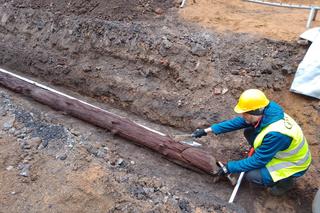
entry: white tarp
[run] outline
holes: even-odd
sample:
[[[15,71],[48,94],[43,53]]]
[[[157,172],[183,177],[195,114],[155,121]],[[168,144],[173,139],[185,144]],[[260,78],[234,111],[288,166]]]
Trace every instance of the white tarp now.
[[[303,60],[299,65],[293,81],[291,86],[290,91],[302,94],[320,99],[320,27],[314,28],[307,31],[300,36],[301,38],[312,41],[312,43],[307,52]]]

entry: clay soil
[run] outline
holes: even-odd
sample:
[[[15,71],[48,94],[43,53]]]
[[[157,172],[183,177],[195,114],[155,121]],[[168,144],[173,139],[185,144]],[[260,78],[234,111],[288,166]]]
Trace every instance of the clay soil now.
[[[32,100],[1,87],[0,96],[0,212],[233,212],[311,212],[312,199],[320,184],[319,142],[320,138],[320,101],[289,92],[294,74],[308,47],[297,44],[298,35],[305,30],[308,11],[268,7],[234,0],[226,1],[187,1],[185,8],[179,8],[180,1],[164,0],[160,1],[146,0],[118,1],[86,0],[63,1],[37,0],[0,0],[0,67],[34,80],[170,135],[189,133],[196,128],[203,127],[235,116],[232,109],[242,91],[249,88],[259,88],[265,91],[269,97],[282,105],[301,125],[308,140],[313,158],[313,162],[305,176],[299,178],[290,193],[281,197],[272,197],[266,189],[256,187],[244,182],[241,187],[234,204],[227,203],[233,188],[225,181],[214,183],[211,176],[192,171],[172,163],[156,153],[135,145],[128,141],[113,136],[108,132],[51,109]],[[225,161],[243,158],[243,153],[246,149],[242,133],[238,131],[219,136],[209,136],[198,141],[219,160]],[[284,1],[288,3],[319,4],[319,1]],[[314,24],[320,24],[318,16]]]

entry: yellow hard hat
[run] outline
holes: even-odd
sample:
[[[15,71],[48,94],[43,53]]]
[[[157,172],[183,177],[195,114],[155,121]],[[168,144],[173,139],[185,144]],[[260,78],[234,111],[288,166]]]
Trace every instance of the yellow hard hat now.
[[[234,111],[237,113],[242,113],[247,112],[261,108],[266,107],[269,103],[269,101],[265,95],[261,90],[255,89],[249,89],[245,91],[241,94],[241,95],[236,106],[235,105]]]

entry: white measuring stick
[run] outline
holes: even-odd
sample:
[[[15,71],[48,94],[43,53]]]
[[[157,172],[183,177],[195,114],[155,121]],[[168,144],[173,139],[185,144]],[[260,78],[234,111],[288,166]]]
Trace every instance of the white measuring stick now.
[[[183,8],[185,4],[186,0],[183,0],[180,6],[180,8]]]
[[[235,186],[233,191],[228,202],[229,203],[233,203],[235,197],[242,181],[243,177],[245,173],[246,172],[241,172],[236,184],[236,186]]]

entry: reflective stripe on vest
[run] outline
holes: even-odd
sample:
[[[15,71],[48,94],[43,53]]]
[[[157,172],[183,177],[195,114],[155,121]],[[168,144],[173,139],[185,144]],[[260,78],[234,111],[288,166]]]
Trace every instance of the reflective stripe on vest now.
[[[265,136],[266,135],[271,132],[278,132],[284,135],[288,136],[292,139],[291,143],[287,149],[283,151],[279,151],[274,157],[266,166],[274,182],[288,177],[298,172],[303,171],[307,169],[311,162],[311,154],[309,150],[307,142],[303,135],[302,131],[298,124],[289,116],[286,113],[283,119],[273,123],[266,127],[259,133],[255,139],[254,144],[254,148],[257,150],[262,143]],[[278,142],[281,143],[281,141]]]
[[[305,143],[305,139],[304,137],[302,141],[299,145],[299,146],[292,150],[288,152],[279,151],[275,156],[275,158],[282,159],[282,158],[286,158],[299,152],[303,147]]]
[[[268,171],[271,172],[285,168],[296,166],[299,166],[303,164],[309,159],[310,154],[309,150],[307,154],[303,159],[302,159],[297,162],[293,163],[295,162],[285,162],[277,164],[273,166],[268,167]]]

